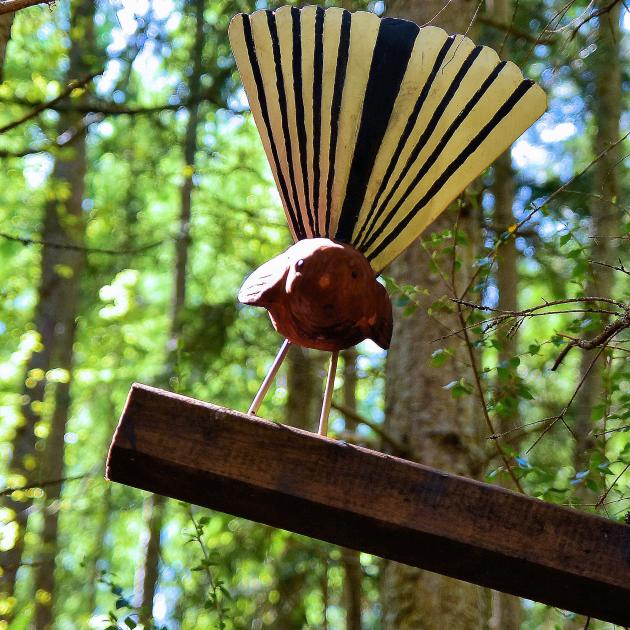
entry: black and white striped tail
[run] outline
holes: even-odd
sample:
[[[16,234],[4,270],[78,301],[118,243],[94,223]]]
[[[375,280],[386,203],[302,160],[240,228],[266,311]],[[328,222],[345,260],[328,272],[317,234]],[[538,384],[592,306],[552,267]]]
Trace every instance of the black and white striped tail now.
[[[514,64],[500,61],[495,52],[460,35],[449,35],[435,27],[420,28],[408,21],[337,9],[283,7],[274,12],[266,11],[236,15],[230,26],[230,39],[253,114],[295,239],[324,236],[352,244],[365,254],[377,273],[402,252],[447,206],[476,177],[544,112],[547,98],[539,86],[526,79]]]

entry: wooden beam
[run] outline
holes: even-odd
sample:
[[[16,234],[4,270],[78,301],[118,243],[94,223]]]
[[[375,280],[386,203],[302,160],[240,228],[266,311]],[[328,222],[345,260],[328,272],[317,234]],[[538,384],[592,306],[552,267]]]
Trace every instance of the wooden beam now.
[[[566,609],[621,625],[630,625],[630,526],[531,498],[497,487],[434,470],[418,464],[146,386],[133,386],[112,443],[107,464],[107,479],[257,521]]]

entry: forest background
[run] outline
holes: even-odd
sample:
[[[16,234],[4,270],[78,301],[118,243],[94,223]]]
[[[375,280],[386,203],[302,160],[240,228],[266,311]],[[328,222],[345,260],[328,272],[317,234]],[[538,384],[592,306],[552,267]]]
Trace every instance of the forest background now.
[[[280,343],[264,312],[238,306],[234,296],[249,271],[290,245],[289,234],[227,42],[226,28],[233,14],[277,5],[243,0],[60,0],[49,6],[22,0],[0,2],[0,534],[0,628],[231,628],[538,629],[609,628],[613,626],[263,526],[109,483],[102,478],[107,448],[131,382],[140,381],[244,411],[248,406]],[[517,64],[549,94],[549,110],[417,243],[384,273],[395,304],[396,332],[389,356],[367,343],[343,353],[330,430],[334,436],[616,520],[630,520],[630,312],[628,178],[628,60],[630,13],[622,0],[399,0],[343,3],[343,7],[405,17],[469,35]],[[326,356],[295,348],[262,412],[263,416],[314,430],[319,408]]]

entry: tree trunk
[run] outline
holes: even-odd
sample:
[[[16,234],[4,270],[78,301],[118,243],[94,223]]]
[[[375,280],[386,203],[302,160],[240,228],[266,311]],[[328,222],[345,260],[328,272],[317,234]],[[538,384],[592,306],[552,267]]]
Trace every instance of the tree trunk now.
[[[496,239],[506,232],[515,222],[513,208],[515,189],[514,171],[512,165],[510,148],[494,163],[494,182],[492,188],[494,199],[494,208],[493,219]],[[518,305],[517,297],[518,287],[518,257],[515,234],[502,244],[498,252],[496,263],[496,279],[499,295],[498,308],[505,310],[516,310]],[[523,610],[520,598],[507,594],[495,591],[492,594],[492,617],[489,625],[497,630],[517,630],[521,625],[523,617]],[[506,382],[498,378],[495,387],[497,400],[510,400],[511,404],[504,406],[499,414],[499,432],[505,432],[515,427],[518,422],[518,409],[515,395],[516,379],[511,379]],[[516,355],[518,350],[518,331],[510,336],[503,334],[500,340],[501,345],[498,358],[500,362],[507,361]],[[509,24],[512,19],[513,9],[511,0],[495,0],[492,4],[494,20],[502,24]],[[509,60],[510,48],[509,39],[501,32],[493,43],[497,48],[502,59]]]
[[[70,400],[69,393],[79,282],[85,256],[80,252],[42,245],[40,284],[34,322],[40,341],[26,366],[21,410],[22,420],[16,431],[10,464],[11,473],[20,476],[26,484],[33,480],[37,465],[35,425],[42,420],[41,411],[46,385],[46,374],[53,366],[65,371],[65,380],[56,384],[46,457],[36,476],[43,479],[59,479],[63,468],[63,438]],[[56,161],[51,180],[53,192],[59,195],[47,202],[44,211],[44,224],[41,237],[44,242],[79,244],[83,242],[85,226],[82,208],[86,165],[85,156],[85,134],[79,134],[72,142],[68,156]],[[46,624],[51,610],[57,514],[46,511],[42,545],[43,559],[36,576],[36,588],[41,589],[36,616],[43,615],[42,623]],[[32,501],[17,502],[8,497],[4,504],[15,513],[16,535],[14,547],[1,555],[0,564],[10,567],[4,574],[0,589],[9,596],[14,595],[17,570],[21,563],[27,517]],[[87,64],[86,46],[93,40],[89,30],[72,37],[67,81],[83,76],[92,69]],[[91,29],[95,5],[87,1],[73,7],[72,32],[80,23],[82,28]],[[60,116],[59,133],[76,126],[82,116],[68,111]],[[59,497],[60,486],[47,488],[47,496],[53,501]]]
[[[181,318],[186,299],[186,277],[190,244],[190,228],[195,157],[198,145],[197,136],[199,121],[199,99],[203,69],[204,27],[204,0],[194,0],[196,30],[193,57],[193,67],[189,83],[191,103],[188,109],[188,119],[184,142],[184,179],[181,187],[179,229],[175,249],[175,274],[171,304],[171,320],[166,362],[163,378],[164,383],[175,382],[177,377],[177,352],[182,332]],[[148,532],[147,548],[142,576],[142,590],[140,599],[141,617],[145,624],[151,618],[154,599],[159,578],[160,538],[164,515],[165,498],[157,495],[152,495],[147,500],[146,509]]]
[[[620,50],[620,6],[618,2],[599,18],[597,50],[592,56],[594,80],[594,93],[592,99],[592,107],[597,127],[592,153],[597,155],[619,139],[622,96]],[[591,259],[611,264],[616,261],[617,241],[608,237],[618,235],[621,222],[621,212],[616,205],[620,194],[620,179],[617,165],[621,157],[621,147],[617,146],[596,163],[594,175],[595,179],[594,196],[591,205]],[[602,368],[592,370],[581,390],[574,406],[576,410],[575,431],[577,439],[575,446],[575,466],[577,471],[585,470],[589,463],[588,459],[594,446],[591,417],[594,407],[603,392]],[[613,273],[609,268],[598,266],[592,268],[585,294],[608,297],[612,295]],[[584,375],[593,358],[593,352],[582,352],[580,375]],[[596,3],[595,8],[602,8],[609,4],[603,0]],[[604,363],[602,355],[600,365]]]
[[[620,44],[620,2],[599,18],[597,50],[592,56],[594,83],[592,107],[597,129],[592,151],[596,156],[619,139],[622,96],[622,80]],[[617,146],[596,163],[594,175],[595,184],[591,206],[591,259],[614,264],[617,259],[617,240],[606,237],[618,236],[622,213],[616,204],[619,199],[621,184],[617,165],[621,158],[621,147]],[[595,405],[603,401],[605,388],[604,377],[604,353],[586,378],[575,402],[575,417],[574,432],[576,436],[574,455],[574,465],[577,472],[589,468],[589,460],[595,446],[592,417]],[[612,297],[613,285],[613,272],[609,268],[598,266],[592,268],[585,292],[589,295]],[[593,359],[595,350],[582,352],[579,378],[584,377]],[[570,630],[578,630],[585,627],[585,618],[578,616],[565,625]],[[588,498],[589,491],[583,484],[578,491],[584,499]],[[593,9],[608,7],[607,0],[598,0]]]
[[[285,409],[285,422],[290,425],[316,432],[322,401],[322,383],[321,379],[322,365],[322,354],[296,345],[291,345],[287,359],[287,374],[286,379],[287,397]]]
[[[387,271],[400,283],[409,284],[428,290],[429,296],[419,296],[420,306],[413,316],[403,317],[400,309],[395,309],[395,328],[386,371],[386,429],[416,453],[421,463],[470,477],[479,474],[479,462],[472,455],[470,446],[477,438],[479,430],[473,419],[480,414],[473,396],[463,396],[455,400],[443,385],[463,377],[472,382],[471,374],[464,353],[457,350],[452,361],[439,369],[430,368],[431,353],[437,347],[429,342],[444,334],[445,329],[426,313],[428,306],[447,291],[442,279],[430,266],[428,257],[418,245],[410,247]],[[488,591],[470,584],[391,562],[384,562],[381,577],[381,593],[384,629],[417,630],[445,627],[451,630],[481,629],[487,627],[489,604]],[[452,32],[466,32],[477,3],[460,0],[447,5],[441,0],[429,0],[420,3],[409,0],[397,0],[388,10],[389,15],[403,17],[422,25],[436,17],[431,23]],[[453,226],[453,215],[447,213],[438,219],[430,231],[441,231]],[[471,217],[463,217],[458,227],[471,235],[477,231]],[[451,329],[460,328],[456,320],[439,314],[440,319]]]
[[[51,357],[53,366],[62,369],[67,376],[64,380],[55,384],[54,406],[41,469],[42,479],[62,479],[64,467],[64,440],[71,402],[70,391],[73,363],[73,349],[75,337],[81,275],[85,262],[85,253],[63,249],[57,264],[65,268],[64,277],[59,287],[58,303],[56,307],[55,335]],[[59,200],[50,201],[46,213],[46,217],[52,217],[63,233],[61,241],[56,238],[49,239],[55,242],[84,242],[85,222],[82,206],[85,191],[86,159],[86,135],[81,133],[67,158],[58,160],[55,165],[54,180],[56,186],[63,184],[70,192],[59,217]],[[62,483],[47,488],[43,530],[41,536],[39,565],[35,577],[36,602],[35,611],[35,630],[47,630],[52,627],[55,592],[54,570],[58,546],[57,542],[59,511],[58,504],[62,489]],[[81,0],[74,5],[71,23],[71,45],[68,81],[86,75],[91,69],[92,56],[89,48],[94,38],[93,24],[95,11],[94,4],[88,0]],[[78,125],[82,115],[69,112],[60,118],[60,132]]]
[[[0,83],[3,83],[4,73],[4,65],[6,53],[6,49],[11,35],[11,29],[14,17],[14,13],[10,13],[6,14],[0,15]]]
[[[346,630],[361,630],[362,626],[361,620],[362,604],[362,571],[360,561],[360,552],[346,548],[341,548],[341,560],[344,570],[344,604],[346,612]],[[355,348],[351,348],[342,352],[343,362],[343,400],[344,406],[356,412],[356,400],[357,372],[356,368],[357,352]],[[356,429],[356,423],[346,418],[346,430]]]
[[[287,356],[286,386],[287,394],[284,416],[287,424],[311,431],[317,430],[322,398],[322,360],[323,354],[297,345],[292,345]],[[304,592],[308,576],[307,571],[299,566],[304,563],[304,558],[313,553],[309,548],[309,543],[290,534],[285,543],[284,551],[276,561],[276,582],[275,587],[279,595],[275,610],[276,617],[272,625],[279,630],[293,630],[306,626],[306,607]]]

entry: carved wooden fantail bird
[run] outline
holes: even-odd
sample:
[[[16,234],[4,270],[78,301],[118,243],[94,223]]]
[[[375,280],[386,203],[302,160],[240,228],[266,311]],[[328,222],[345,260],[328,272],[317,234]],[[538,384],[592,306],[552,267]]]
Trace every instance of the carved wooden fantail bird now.
[[[256,413],[291,343],[333,352],[320,421],[320,434],[326,431],[338,351],[368,338],[387,349],[392,335],[392,304],[376,276],[397,256],[501,153],[544,113],[546,94],[510,62],[502,61],[490,47],[476,46],[470,39],[430,26],[421,28],[409,21],[338,9],[284,7],[277,10],[235,15],[228,34],[250,105],[296,244],[249,275],[238,295],[241,302],[267,308],[277,331],[286,339],[249,411]]]

